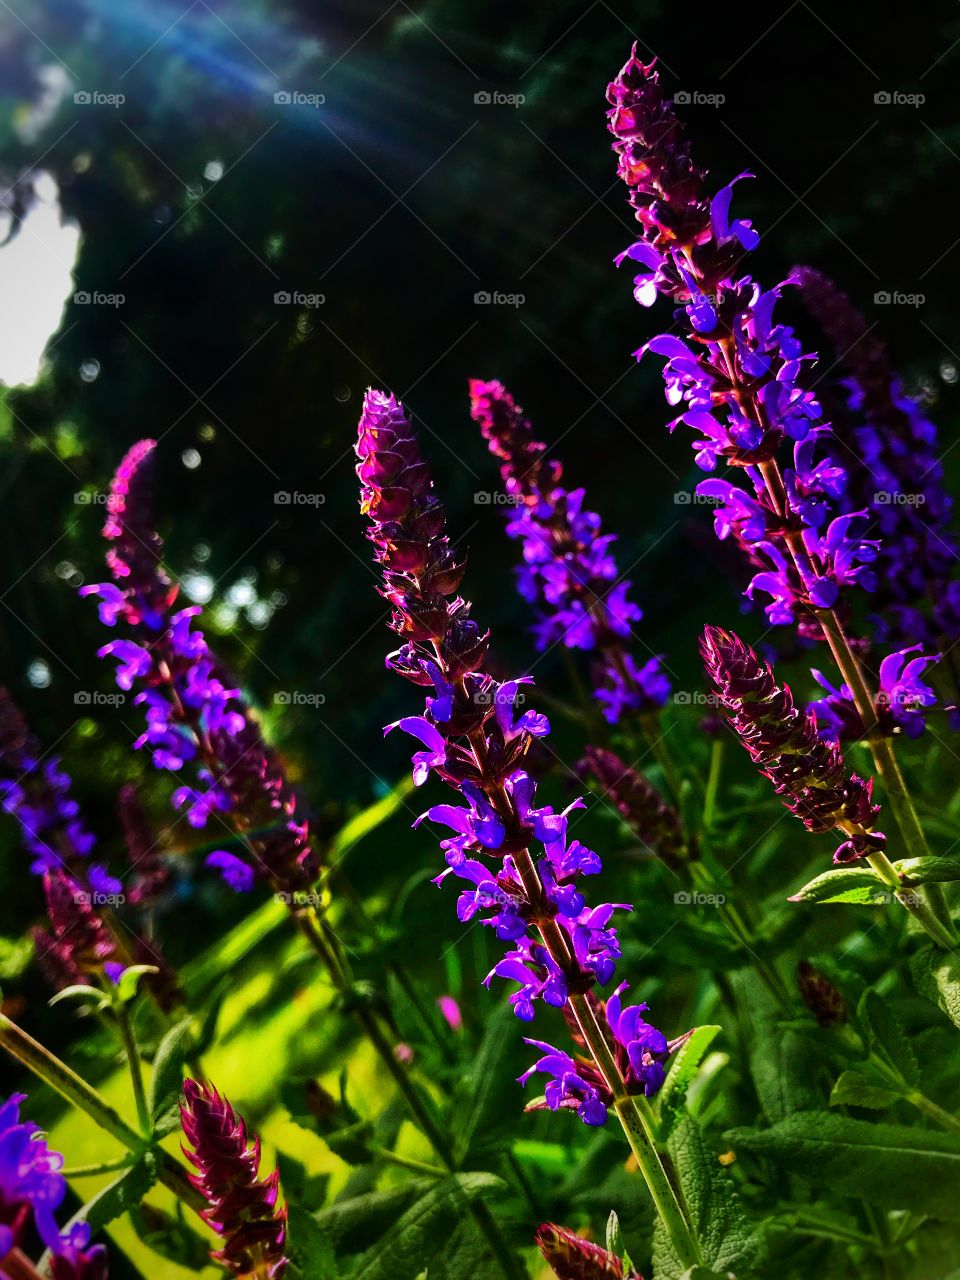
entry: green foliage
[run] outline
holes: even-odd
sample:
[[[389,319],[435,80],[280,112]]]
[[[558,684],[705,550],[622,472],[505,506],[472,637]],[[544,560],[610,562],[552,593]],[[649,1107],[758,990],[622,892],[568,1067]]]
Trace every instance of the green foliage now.
[[[951,1221],[960,1221],[960,1136],[907,1126],[873,1122],[820,1112],[803,1112],[788,1116],[767,1130],[737,1128],[725,1135],[735,1150],[759,1156],[837,1194],[854,1196],[886,1209],[904,1209]]]
[[[179,1103],[184,1064],[194,1048],[192,1029],[193,1025],[192,1019],[185,1018],[171,1027],[161,1040],[155,1054],[147,1090],[147,1103],[156,1136],[161,1136],[179,1126]]]
[[[808,903],[846,903],[862,905],[888,905],[891,899],[891,890],[871,869],[864,867],[844,867],[820,873],[790,897],[790,901]]]

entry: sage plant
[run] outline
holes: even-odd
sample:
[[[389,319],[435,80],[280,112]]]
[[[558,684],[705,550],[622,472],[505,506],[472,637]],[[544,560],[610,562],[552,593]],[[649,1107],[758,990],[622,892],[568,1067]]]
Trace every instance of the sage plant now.
[[[180,1111],[183,1134],[189,1146],[182,1149],[197,1171],[189,1179],[208,1205],[200,1216],[224,1241],[221,1248],[211,1253],[211,1257],[233,1275],[248,1280],[277,1280],[286,1272],[286,1208],[278,1208],[279,1170],[262,1179],[259,1174],[261,1154],[259,1136],[249,1137],[245,1120],[235,1112],[228,1100],[209,1084],[190,1079],[184,1080]]]
[[[542,1053],[522,1079],[538,1071],[548,1076],[544,1106],[574,1110],[586,1125],[603,1124],[611,1107],[616,1111],[683,1265],[696,1266],[700,1251],[653,1143],[645,1098],[658,1090],[672,1046],[663,1034],[644,1020],[645,1005],[623,1005],[624,982],[603,1002],[594,990],[613,983],[620,950],[612,915],[627,904],[588,905],[579,881],[602,870],[599,856],[569,835],[569,818],[579,800],[560,813],[536,803],[536,782],[523,766],[531,745],[551,731],[546,717],[531,708],[518,713],[518,694],[532,683],[527,677],[497,682],[485,669],[490,636],[471,615],[469,604],[457,593],[465,570],[444,532],[445,514],[407,414],[392,394],[370,389],[365,397],[356,446],[362,510],[370,521],[367,533],[383,576],[381,592],[392,608],[391,626],[403,641],[386,666],[425,692],[424,712],[387,725],[385,733],[400,729],[420,744],[413,756],[414,782],[422,786],[433,772],[457,794],[461,803],[434,804],[421,818],[444,826],[452,833],[440,842],[448,865],[437,881],[451,877],[464,883],[456,903],[462,924],[478,916],[509,949],[485,981],[498,977],[515,984],[510,999],[515,1015],[528,1024],[540,1002],[566,1011],[576,1029],[575,1055],[537,1040],[527,1041]]]
[[[471,380],[469,386],[472,417],[498,460],[508,500],[507,534],[522,545],[523,563],[517,577],[522,597],[540,609],[533,630],[539,652],[558,645],[595,654],[593,690],[607,720],[615,725],[627,711],[641,714],[659,711],[669,698],[671,685],[657,655],[639,665],[629,650],[633,623],[641,621],[642,611],[630,597],[632,586],[619,570],[611,548],[617,536],[603,533],[600,516],[584,508],[585,490],[564,488],[562,463],[547,457],[547,445],[534,437],[530,421],[501,382]]]
[[[740,274],[742,260],[758,246],[759,236],[749,220],[732,216],[733,191],[746,172],[711,195],[670,100],[664,96],[654,63],[644,64],[634,51],[608,90],[608,128],[640,230],[639,238],[617,259],[635,264],[634,293],[639,304],[650,307],[660,295],[673,302],[684,336],[668,333],[652,338],[639,350],[663,356],[667,401],[680,410],[670,429],[682,423],[693,430],[696,465],[710,473],[722,462],[745,476],[746,487],[720,477],[701,482],[697,490],[718,500],[717,532],[738,539],[757,570],[746,592],[770,597],[765,610],[771,624],[793,624],[806,637],[826,640],[863,721],[876,766],[908,852],[920,857],[929,854],[924,833],[888,739],[876,731],[876,698],[843,622],[852,595],[875,588],[879,540],[867,536],[868,512],[839,510],[838,499],[848,485],[846,470],[822,447],[829,430],[821,423],[822,409],[804,371],[812,360],[791,329],[774,316],[782,286],[764,290],[750,275]],[[938,888],[925,889],[942,921],[942,937],[954,936]]]

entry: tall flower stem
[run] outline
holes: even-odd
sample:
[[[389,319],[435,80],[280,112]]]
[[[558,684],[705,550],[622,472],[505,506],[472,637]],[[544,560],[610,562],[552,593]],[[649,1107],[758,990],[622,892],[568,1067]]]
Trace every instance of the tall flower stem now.
[[[363,1004],[353,1006],[353,1012],[365,1035],[391,1078],[414,1120],[447,1173],[457,1172],[457,1166],[452,1147],[405,1068],[397,1059],[392,1046],[375,1014]],[[351,983],[337,946],[324,922],[313,908],[295,912],[295,919],[305,938],[321,960],[338,994],[349,995]],[[470,1204],[470,1211],[505,1276],[510,1280],[525,1280],[526,1273],[504,1236],[497,1222],[484,1202],[477,1199]]]
[[[867,742],[908,855],[912,857],[929,857],[930,851],[918,815],[889,740],[878,731],[876,704],[858,659],[834,610],[816,609],[814,612],[863,723]],[[907,893],[897,892],[896,897],[940,945],[952,950],[957,944],[956,935],[950,923],[942,893],[937,886],[917,886]],[[786,491],[779,468],[774,459],[760,466],[770,500],[779,514],[785,518],[787,513]],[[812,574],[808,557],[800,536],[787,534],[786,543],[802,580],[809,580]],[[895,891],[901,887],[896,872],[883,854],[868,857],[871,866]]]
[[[0,1013],[0,1045],[17,1060],[74,1106],[83,1111],[102,1129],[135,1154],[140,1154],[149,1147],[156,1160],[159,1180],[185,1204],[199,1214],[206,1206],[204,1199],[189,1182],[187,1170],[160,1147],[150,1147],[149,1140],[132,1128],[97,1090],[9,1018]]]
[[[569,993],[568,1004],[585,1043],[612,1096],[612,1103],[661,1219],[684,1269],[699,1265],[702,1258],[695,1236],[676,1195],[653,1139],[648,1108],[645,1101],[634,1097],[628,1092],[610,1045],[586,996],[578,993]],[[544,945],[559,968],[568,972],[571,966],[569,947],[558,925],[544,913],[538,916],[537,928]],[[542,903],[544,897],[543,887],[530,851],[525,849],[514,854],[514,861],[530,904]],[[484,751],[482,733],[473,736],[474,753]]]
[[[113,1009],[128,1066],[137,1113],[141,1131],[145,1135],[149,1135],[151,1128],[151,1119],[145,1092],[140,1058],[127,1007],[114,991],[112,995]]]

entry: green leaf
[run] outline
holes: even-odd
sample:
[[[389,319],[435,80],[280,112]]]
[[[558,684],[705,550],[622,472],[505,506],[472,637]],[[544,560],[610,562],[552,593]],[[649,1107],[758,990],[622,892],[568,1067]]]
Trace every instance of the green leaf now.
[[[89,1225],[92,1238],[96,1236],[104,1227],[138,1204],[157,1181],[156,1159],[151,1151],[145,1151],[135,1163],[83,1205],[62,1229],[62,1234],[66,1234],[76,1225],[85,1222]],[[51,1257],[48,1249],[40,1260],[39,1267],[41,1274],[50,1274]]]
[[[469,1203],[480,1197],[493,1194],[505,1188],[503,1180],[490,1174],[471,1172],[455,1174],[438,1182],[409,1209],[405,1212],[392,1229],[365,1255],[353,1276],[353,1280],[413,1280],[422,1273],[433,1257],[440,1252],[461,1221]]]
[[[506,1003],[501,1003],[492,1017],[477,1052],[458,1092],[459,1106],[453,1107],[457,1118],[455,1142],[455,1156],[458,1164],[462,1164],[474,1145],[474,1136],[478,1136],[480,1144],[489,1147],[504,1130],[504,1118],[510,1116],[510,1110],[501,1106],[504,1083],[510,1077],[504,1069],[504,1059],[514,1048],[514,1039],[506,1032],[514,1019],[511,1009]]]
[[[313,1216],[298,1205],[290,1204],[288,1208],[288,1219],[289,1229],[285,1251],[303,1280],[339,1280],[341,1272],[337,1264],[334,1248],[329,1236]]]
[[[396,1187],[341,1199],[312,1216],[332,1241],[339,1253],[349,1254],[367,1248],[385,1231],[423,1194],[436,1185],[432,1178],[410,1179]]]
[[[960,857],[955,858],[929,855],[924,857],[901,859],[892,865],[905,884],[912,886],[935,882],[948,882],[960,880]]]
[[[146,964],[136,964],[128,967],[123,970],[116,985],[116,996],[122,1004],[127,1004],[135,998],[141,980],[144,976],[156,974],[160,972],[157,966]]]
[[[615,1210],[611,1210],[606,1224],[605,1241],[605,1246],[608,1251],[620,1257],[623,1263],[625,1272],[635,1269],[625,1244],[618,1216]]]
[[[700,1063],[712,1042],[721,1029],[719,1025],[704,1025],[696,1028],[675,1055],[663,1085],[658,1095],[659,1113],[661,1120],[661,1137],[665,1140],[676,1126],[682,1114],[688,1088],[699,1070]]]
[[[822,1105],[833,1076],[824,1070],[822,1048],[806,1035],[783,1027],[778,1006],[754,972],[746,970],[733,976],[738,1005],[748,1011],[752,1033],[749,1044],[749,1065],[758,1099],[766,1119],[774,1123],[794,1111],[811,1109]],[[816,1083],[821,1073],[824,1077],[823,1090],[818,1089]]]
[[[144,1203],[128,1206],[128,1214],[134,1230],[141,1241],[154,1252],[182,1267],[190,1273],[199,1273],[210,1264],[210,1244],[186,1222],[181,1202],[177,1202],[175,1208],[176,1216],[160,1208]]]
[[[849,1070],[843,1072],[834,1086],[829,1099],[831,1106],[848,1105],[876,1109],[883,1109],[905,1096],[902,1092],[878,1083],[871,1082],[868,1078],[855,1071]]]
[[[828,903],[853,903],[865,905],[887,905],[892,899],[891,889],[871,869],[850,867],[827,871],[817,876],[788,899],[792,902]]]
[[[152,1071],[147,1090],[147,1104],[155,1129],[158,1133],[169,1132],[179,1123],[179,1101],[182,1085],[184,1063],[192,1048],[192,1020],[187,1018],[173,1025],[160,1041],[154,1058]]]
[[[956,1026],[960,1027],[960,958],[956,953],[948,954],[929,945],[917,952],[911,959],[910,965],[912,977],[919,992],[934,1003],[938,1005]]]
[[[89,1000],[92,1008],[99,1011],[109,1007],[111,1002],[109,996],[102,990],[89,985],[81,984],[75,984],[62,989],[49,999],[48,1003],[51,1007],[66,1001],[77,1000]]]
[[[949,1221],[960,1221],[960,1135],[867,1121],[823,1112],[803,1112],[785,1118],[769,1130],[735,1129],[725,1136],[737,1150],[750,1152],[837,1194],[858,1197],[883,1208],[906,1210]]]
[[[413,790],[412,778],[405,776],[389,793],[349,819],[332,837],[326,856],[328,866],[338,865],[353,847],[402,808],[407,797]]]
[[[867,1028],[870,1045],[874,1053],[892,1068],[907,1084],[916,1085],[921,1077],[918,1062],[903,1028],[890,1006],[876,991],[869,989],[864,992],[858,1007],[858,1016]]]
[[[688,1115],[680,1123],[667,1145],[679,1185],[680,1197],[690,1216],[694,1235],[699,1241],[705,1269],[738,1271],[747,1270],[756,1246],[733,1183],[720,1166],[716,1155],[708,1146],[699,1127]],[[658,1217],[654,1230],[653,1251],[653,1270],[658,1280],[681,1280],[687,1270],[676,1255],[662,1222]]]

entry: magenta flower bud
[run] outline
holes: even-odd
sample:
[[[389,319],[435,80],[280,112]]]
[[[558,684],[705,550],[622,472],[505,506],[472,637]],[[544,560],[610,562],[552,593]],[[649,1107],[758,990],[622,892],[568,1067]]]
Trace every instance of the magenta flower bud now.
[[[184,1082],[181,1121],[183,1132],[193,1150],[182,1150],[198,1171],[189,1178],[210,1206],[201,1215],[210,1227],[222,1237],[224,1244],[210,1256],[235,1276],[255,1280],[273,1280],[283,1275],[287,1265],[284,1249],[286,1233],[286,1209],[277,1209],[279,1170],[264,1179],[259,1177],[260,1137],[249,1138],[244,1120],[235,1113],[229,1102],[210,1085],[187,1078]]]
[[[625,1268],[620,1258],[600,1245],[587,1240],[569,1229],[553,1223],[544,1223],[537,1229],[534,1238],[544,1258],[559,1280],[643,1280],[633,1268]]]
[[[614,752],[589,745],[575,769],[580,778],[593,778],[601,789],[601,797],[614,805],[634,834],[669,866],[675,867],[697,851],[687,848],[677,810],[663,799],[657,790],[645,777],[626,765]]]
[[[708,625],[700,645],[707,675],[722,712],[763,775],[770,779],[783,804],[812,832],[840,831],[846,838],[834,855],[835,862],[851,862],[885,846],[885,836],[873,827],[881,806],[872,803],[872,783],[846,771],[838,743],[825,741],[817,732],[815,713],[798,709],[788,686],[776,684],[772,668],[735,634]]]

